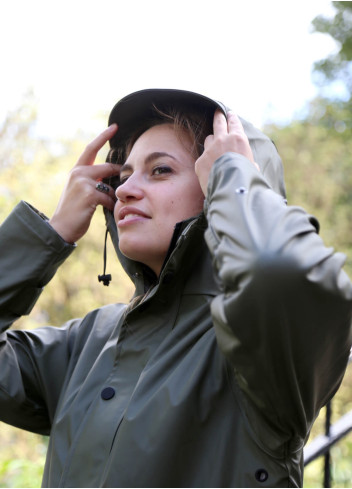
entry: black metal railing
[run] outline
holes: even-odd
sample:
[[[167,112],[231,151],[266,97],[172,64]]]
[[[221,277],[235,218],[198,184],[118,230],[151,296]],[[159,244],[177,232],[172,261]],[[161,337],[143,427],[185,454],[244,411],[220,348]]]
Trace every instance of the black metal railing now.
[[[348,433],[352,431],[352,410],[345,414],[337,421],[333,424],[331,424],[332,407],[333,400],[326,405],[325,418],[325,433],[314,438],[304,449],[304,465],[306,466],[323,455],[324,458],[323,488],[331,488],[331,455],[330,451],[332,447],[344,438]],[[349,364],[352,364],[352,353],[349,359]]]

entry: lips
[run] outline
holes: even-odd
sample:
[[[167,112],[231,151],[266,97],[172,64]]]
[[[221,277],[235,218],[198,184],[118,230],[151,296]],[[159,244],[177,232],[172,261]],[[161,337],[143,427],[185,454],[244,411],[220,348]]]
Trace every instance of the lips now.
[[[118,220],[119,222],[124,221],[128,222],[127,221],[140,218],[150,219],[150,216],[149,216],[142,211],[140,209],[128,206],[129,207],[123,207],[118,213]]]
[[[139,216],[138,214],[128,214],[122,219],[125,221],[130,220],[136,217],[140,217]]]

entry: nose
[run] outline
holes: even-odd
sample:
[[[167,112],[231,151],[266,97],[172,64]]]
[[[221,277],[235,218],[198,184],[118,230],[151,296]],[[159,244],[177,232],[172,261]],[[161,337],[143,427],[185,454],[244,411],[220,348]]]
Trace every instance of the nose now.
[[[115,194],[118,200],[123,201],[127,201],[135,199],[138,200],[142,199],[144,195],[144,191],[143,191],[141,179],[137,172],[132,173],[126,181],[117,187]]]

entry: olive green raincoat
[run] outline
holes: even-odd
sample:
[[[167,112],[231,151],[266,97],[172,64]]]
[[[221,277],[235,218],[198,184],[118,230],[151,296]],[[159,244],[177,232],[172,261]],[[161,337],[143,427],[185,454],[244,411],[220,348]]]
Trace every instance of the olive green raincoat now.
[[[349,354],[352,301],[352,285],[342,269],[345,257],[325,247],[317,233],[317,222],[300,208],[289,206],[285,203],[280,160],[271,142],[247,124],[246,128],[261,174],[245,157],[228,152],[215,162],[210,178],[208,195],[202,215],[177,225],[168,256],[158,280],[144,267],[121,256],[118,247],[116,229],[112,216],[107,212],[107,223],[120,259],[136,286],[136,295],[148,293],[136,306],[127,310],[125,305],[113,304],[91,312],[84,318],[71,321],[60,328],[50,327],[29,331],[7,330],[17,318],[30,312],[42,290],[75,247],[62,241],[41,215],[22,201],[0,228],[0,420],[25,429],[51,436],[42,485],[56,487],[286,487],[302,485],[302,453],[310,428],[320,409],[336,391],[342,379]]]

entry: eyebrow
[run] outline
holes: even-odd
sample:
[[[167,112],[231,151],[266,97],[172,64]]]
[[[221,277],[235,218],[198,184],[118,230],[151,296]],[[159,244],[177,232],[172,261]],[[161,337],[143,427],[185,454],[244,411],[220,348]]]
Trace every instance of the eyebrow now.
[[[156,159],[160,158],[161,157],[166,157],[164,156],[171,158],[176,161],[178,160],[172,155],[166,152],[153,152],[146,156],[144,163],[145,165],[149,164]],[[132,165],[126,163],[122,165],[120,169],[120,173],[124,171],[131,171],[133,170]]]

